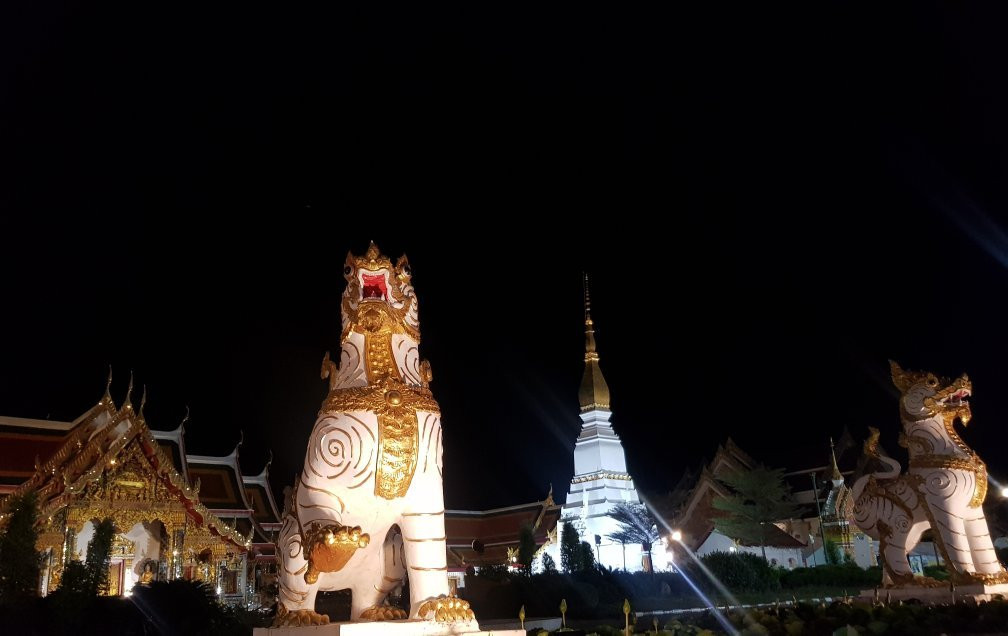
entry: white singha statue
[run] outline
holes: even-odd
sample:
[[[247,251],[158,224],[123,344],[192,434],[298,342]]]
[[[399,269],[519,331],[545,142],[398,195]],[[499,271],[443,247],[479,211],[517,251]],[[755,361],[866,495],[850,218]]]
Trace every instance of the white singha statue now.
[[[900,444],[909,450],[909,469],[901,475],[900,463],[878,451],[878,430],[874,428],[865,444],[865,456],[876,467],[857,480],[852,488],[855,522],[866,534],[879,541],[879,554],[883,569],[883,585],[888,586],[911,584],[936,585],[933,579],[914,577],[906,556],[919,542],[923,531],[932,528],[936,543],[956,582],[993,584],[1008,582],[1008,575],[997,559],[982,508],[987,489],[986,467],[974,451],[965,444],[953,427],[957,419],[965,426],[972,416],[968,402],[973,387],[965,374],[954,381],[943,381],[931,373],[904,371],[896,362],[890,362],[892,380],[900,392],[900,412],[902,423]]]
[[[311,434],[304,465],[285,508],[283,527],[277,541],[280,563],[279,598],[274,626],[327,624],[330,618],[314,611],[317,591],[351,589],[351,621],[407,618],[405,611],[386,604],[387,596],[402,585],[408,572],[410,597],[409,617],[454,624],[461,631],[479,630],[468,602],[449,596],[442,477],[442,437],[439,408],[428,387],[431,376],[429,364],[418,357],[419,329],[417,300],[410,282],[412,273],[404,255],[395,266],[372,243],[363,258],[348,254],[343,273],[348,283],[342,299],[342,339],[339,366],[325,356],[321,374],[329,380],[329,390]]]

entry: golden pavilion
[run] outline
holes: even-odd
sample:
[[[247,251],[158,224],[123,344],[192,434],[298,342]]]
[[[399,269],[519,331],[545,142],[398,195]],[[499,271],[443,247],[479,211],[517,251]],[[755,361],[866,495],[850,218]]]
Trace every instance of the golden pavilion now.
[[[44,557],[38,591],[44,595],[58,587],[63,567],[71,559],[82,559],[97,522],[109,517],[116,527],[111,559],[109,595],[129,595],[133,586],[153,580],[196,579],[209,583],[225,601],[256,604],[275,578],[274,536],[280,527],[280,517],[268,480],[269,461],[259,475],[243,476],[239,461],[240,442],[227,457],[187,455],[184,440],[185,418],[174,430],[152,430],[143,416],[145,395],[137,409],[131,404],[132,380],[123,405],[117,407],[109,393],[110,380],[101,401],[70,423],[0,416],[0,526],[6,515],[3,499],[33,490],[37,495],[40,531],[37,547]]]

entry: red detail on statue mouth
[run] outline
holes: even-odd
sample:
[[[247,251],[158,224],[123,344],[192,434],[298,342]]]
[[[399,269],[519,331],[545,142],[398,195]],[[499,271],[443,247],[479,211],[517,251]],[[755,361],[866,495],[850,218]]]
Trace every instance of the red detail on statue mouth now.
[[[363,284],[363,289],[362,298],[365,300],[375,299],[382,300],[387,300],[387,292],[384,274],[374,275],[362,274]]]
[[[963,389],[961,389],[949,397],[949,401],[954,404],[960,404],[968,401],[970,395],[970,391]]]

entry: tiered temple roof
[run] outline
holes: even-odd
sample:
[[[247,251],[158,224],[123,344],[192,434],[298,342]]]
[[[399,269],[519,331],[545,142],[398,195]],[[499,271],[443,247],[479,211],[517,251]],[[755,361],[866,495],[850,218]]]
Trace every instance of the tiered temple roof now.
[[[29,444],[36,452],[31,473],[25,480],[19,463],[4,463],[7,478],[21,477],[21,483],[6,490],[14,496],[31,490],[36,493],[40,519],[52,519],[65,512],[67,518],[78,517],[83,520],[108,516],[118,520],[119,525],[156,519],[186,525],[205,533],[210,543],[216,537],[236,552],[246,552],[250,537],[239,533],[200,501],[198,485],[193,484],[181,473],[147,425],[143,412],[143,402],[135,411],[128,394],[123,406],[117,407],[107,391],[99,403],[72,423],[40,426],[38,421],[4,418],[5,427],[0,433],[0,447],[11,448],[13,440],[19,440],[23,451]],[[60,431],[57,444],[35,431]]]
[[[448,565],[450,570],[464,570],[468,565],[503,564],[511,562],[509,556],[517,550],[520,531],[526,525],[531,526],[537,547],[541,549],[557,540],[556,529],[562,508],[555,504],[550,493],[544,500],[515,506],[481,511],[445,510],[445,520],[448,554]]]
[[[217,537],[236,552],[250,551],[257,560],[274,559],[273,538],[280,525],[280,516],[268,480],[269,462],[259,475],[243,476],[236,447],[229,455],[221,457],[187,454],[184,436],[186,419],[172,430],[153,430],[147,425],[142,406],[135,411],[128,396],[121,407],[117,407],[107,391],[99,403],[71,423],[8,417],[0,417],[0,496],[32,490],[38,493],[40,519],[47,519],[72,508],[75,515],[98,515],[103,511],[126,520],[151,520],[160,515],[177,523],[186,523],[211,537]],[[101,475],[119,475],[124,486],[114,493],[107,487],[108,479],[100,480]]]
[[[272,455],[260,474],[252,476],[243,476],[246,497],[252,507],[255,531],[252,538],[252,548],[258,560],[266,560],[275,559],[275,538],[282,525],[280,512],[277,506],[270,486],[268,473],[272,459]]]

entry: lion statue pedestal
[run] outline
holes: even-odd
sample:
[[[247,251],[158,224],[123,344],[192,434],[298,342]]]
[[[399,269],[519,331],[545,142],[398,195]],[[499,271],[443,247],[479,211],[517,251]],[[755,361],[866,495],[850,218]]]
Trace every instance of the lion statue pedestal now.
[[[958,602],[970,599],[976,602],[984,602],[994,600],[999,596],[1008,599],[1008,584],[988,584],[978,583],[952,587],[947,583],[938,587],[929,587],[921,585],[915,585],[911,584],[902,587],[884,588],[875,589],[862,590],[859,597],[862,601],[872,601],[876,600],[894,602],[914,599],[926,604],[942,604]]]
[[[483,631],[463,625],[455,625],[417,619],[373,622],[359,622],[333,623],[312,627],[285,627],[257,628],[253,630],[253,636],[303,636],[310,634],[321,636],[435,636],[470,635],[484,634],[488,636],[526,636],[526,631],[520,629]]]

